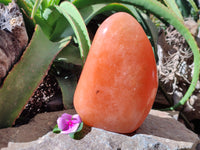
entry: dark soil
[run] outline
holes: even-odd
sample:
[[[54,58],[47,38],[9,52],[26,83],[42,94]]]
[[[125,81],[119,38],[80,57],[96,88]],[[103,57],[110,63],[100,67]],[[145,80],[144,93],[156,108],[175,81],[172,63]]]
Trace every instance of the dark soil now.
[[[28,123],[30,119],[34,117],[36,114],[41,113],[55,111],[63,110],[62,98],[62,94],[59,85],[58,87],[58,83],[55,77],[51,75],[47,75],[44,79],[43,81],[28,102],[18,119],[16,120],[15,125],[16,126],[22,125]]]

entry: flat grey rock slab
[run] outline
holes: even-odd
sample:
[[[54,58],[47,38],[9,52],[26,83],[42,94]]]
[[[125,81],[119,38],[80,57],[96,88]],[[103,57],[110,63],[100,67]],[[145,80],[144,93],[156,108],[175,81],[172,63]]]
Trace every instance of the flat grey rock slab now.
[[[0,132],[1,137],[0,142],[0,146],[3,147],[2,150],[39,150],[51,150],[68,149],[74,150],[81,149],[87,150],[93,149],[97,150],[122,149],[128,150],[128,149],[161,150],[168,150],[181,149],[185,148],[187,149],[191,149],[194,143],[199,140],[198,136],[194,133],[186,128],[184,125],[177,121],[169,115],[169,113],[153,110],[151,110],[148,116],[140,128],[136,132],[127,135],[110,132],[103,130],[95,128],[86,127],[83,131],[84,135],[80,140],[76,140],[72,139],[67,135],[61,134],[55,134],[51,132],[56,123],[57,118],[63,113],[66,112],[72,114],[77,113],[73,110],[67,110],[65,111],[55,112],[40,114],[35,117],[29,124],[14,128],[1,129]]]
[[[156,136],[165,138],[178,141],[193,142],[197,140],[198,138],[198,136],[192,132],[193,131],[187,129],[184,124],[181,123],[169,115],[169,113],[161,111],[153,110],[151,110],[148,116],[142,125],[136,132],[137,133],[141,134],[154,135]]]
[[[55,134],[51,132],[38,139],[38,140],[26,143],[14,143],[10,142],[8,146],[8,148],[4,148],[1,150],[64,150],[62,149],[71,150],[120,150],[118,149],[125,150],[151,150],[149,149],[156,150],[173,150],[186,148],[189,149],[192,147],[193,143],[189,142],[185,142],[177,141],[172,140],[158,137],[151,135],[139,134],[132,136],[128,136],[111,132],[110,132],[95,128],[92,128],[92,129],[84,138],[80,140],[76,140],[72,139],[67,135],[61,134]]]

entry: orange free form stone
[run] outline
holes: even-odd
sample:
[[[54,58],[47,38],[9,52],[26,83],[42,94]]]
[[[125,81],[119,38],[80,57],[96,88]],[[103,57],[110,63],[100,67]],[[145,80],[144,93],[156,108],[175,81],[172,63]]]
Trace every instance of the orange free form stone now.
[[[139,23],[130,15],[126,13],[120,12],[114,14],[106,19],[99,28],[95,36],[81,75],[74,96],[74,105],[77,112],[85,124],[95,127],[115,132],[124,133],[130,133],[134,131],[142,124],[149,112],[153,104],[157,90],[158,84],[156,65],[152,48],[150,43],[145,33]]]

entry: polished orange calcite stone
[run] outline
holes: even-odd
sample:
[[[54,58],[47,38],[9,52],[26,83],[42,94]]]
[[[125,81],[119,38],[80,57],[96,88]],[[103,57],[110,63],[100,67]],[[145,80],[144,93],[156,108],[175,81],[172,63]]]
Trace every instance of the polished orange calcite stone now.
[[[129,133],[134,131],[142,124],[149,112],[153,104],[156,95],[158,84],[156,65],[152,48],[150,43],[140,24],[130,15],[124,12],[120,12],[114,14],[106,19],[99,28],[95,36],[81,75],[74,95],[74,105],[77,112],[85,124],[95,127],[115,132],[124,133]]]

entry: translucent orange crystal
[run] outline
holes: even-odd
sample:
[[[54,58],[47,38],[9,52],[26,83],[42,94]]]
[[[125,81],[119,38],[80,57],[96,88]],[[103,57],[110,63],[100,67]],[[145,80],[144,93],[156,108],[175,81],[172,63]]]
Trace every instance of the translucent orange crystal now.
[[[130,15],[126,13],[120,12],[114,14],[105,20],[98,29],[93,41],[92,45],[85,64],[74,95],[74,105],[77,112],[85,124],[95,127],[115,132],[124,133],[129,133],[135,130],[143,123],[151,108],[156,95],[158,84],[156,65],[152,48],[150,43],[140,24]]]

